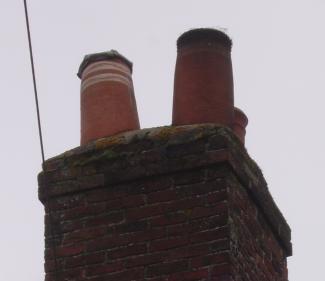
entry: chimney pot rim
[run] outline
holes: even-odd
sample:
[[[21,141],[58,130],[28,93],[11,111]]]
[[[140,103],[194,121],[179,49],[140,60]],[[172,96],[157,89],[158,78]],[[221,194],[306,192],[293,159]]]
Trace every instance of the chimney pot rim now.
[[[177,42],[177,47],[178,49],[187,44],[200,42],[201,41],[217,42],[223,45],[230,50],[231,50],[232,45],[232,41],[228,35],[224,32],[220,30],[213,28],[195,28],[197,29],[192,29],[183,33],[178,39]]]
[[[124,56],[122,55],[117,51],[112,49],[113,50],[103,52],[95,53],[93,53],[85,55],[83,61],[82,61],[78,70],[77,76],[81,79],[82,74],[86,67],[92,63],[100,61],[111,60],[116,58],[121,60],[130,68],[131,74],[133,67],[133,63]]]

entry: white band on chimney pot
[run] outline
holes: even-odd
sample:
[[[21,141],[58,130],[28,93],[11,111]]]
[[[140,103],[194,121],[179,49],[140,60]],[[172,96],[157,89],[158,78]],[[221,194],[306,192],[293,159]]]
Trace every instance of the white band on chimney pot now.
[[[103,73],[105,74],[100,74],[93,76],[90,77],[82,81],[81,86],[81,93],[85,91],[85,89],[92,85],[99,83],[108,82],[116,82],[121,83],[125,85],[130,88],[132,88],[132,80],[128,78],[123,75],[115,73]]]
[[[82,74],[82,77],[85,77],[92,73],[99,71],[106,71],[110,72],[112,70],[119,71],[126,75],[127,76],[131,76],[131,72],[129,68],[126,66],[120,63],[113,62],[107,61],[99,61],[101,62],[97,62],[93,63],[86,67]]]

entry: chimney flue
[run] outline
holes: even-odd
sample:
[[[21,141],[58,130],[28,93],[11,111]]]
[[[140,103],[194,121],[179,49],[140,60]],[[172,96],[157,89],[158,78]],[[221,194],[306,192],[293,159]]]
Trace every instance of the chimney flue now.
[[[139,123],[137,110],[133,87],[132,76],[132,63],[127,59],[116,51],[112,50],[107,52],[86,55],[80,66],[77,77],[81,78],[81,145],[86,144],[93,140],[126,131],[139,129]]]
[[[172,125],[180,125],[202,123],[216,123],[227,126],[231,128],[234,120],[233,76],[232,74],[231,51],[232,41],[225,33],[215,29],[195,29],[184,33],[179,38],[177,42],[177,47],[178,51],[176,65],[174,87],[173,118]]]

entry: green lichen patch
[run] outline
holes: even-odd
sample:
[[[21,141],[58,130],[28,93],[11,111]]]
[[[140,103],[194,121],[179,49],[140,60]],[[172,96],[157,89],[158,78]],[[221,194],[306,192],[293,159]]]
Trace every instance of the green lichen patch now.
[[[154,130],[150,135],[150,136],[153,140],[162,141],[166,141],[170,139],[170,137],[184,130],[184,128],[183,127],[169,126],[164,126],[166,127],[162,127],[157,130]]]
[[[94,142],[96,151],[97,150],[101,150],[114,146],[122,144],[124,141],[124,140],[123,136],[119,135],[118,136],[114,136],[106,138],[102,138],[97,140]]]

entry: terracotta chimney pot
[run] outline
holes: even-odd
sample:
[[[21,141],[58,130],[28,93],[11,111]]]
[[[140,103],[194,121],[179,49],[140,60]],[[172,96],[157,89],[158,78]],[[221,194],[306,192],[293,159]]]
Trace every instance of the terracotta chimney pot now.
[[[248,123],[248,119],[244,112],[238,108],[235,107],[234,110],[234,119],[233,130],[234,132],[241,141],[244,145],[245,143],[246,127]]]
[[[77,77],[81,78],[81,145],[85,144],[93,140],[126,131],[139,129],[139,123],[135,97],[134,96],[132,77],[132,63],[115,50],[107,52],[86,55],[80,66]]]
[[[231,49],[232,43],[230,38],[224,33],[218,30],[212,29],[195,29],[187,32],[180,36],[177,42],[177,49],[178,51],[176,64],[174,86],[173,118],[172,125],[180,125],[202,123],[216,123],[230,127],[232,127],[234,111],[233,82],[231,55]]]

